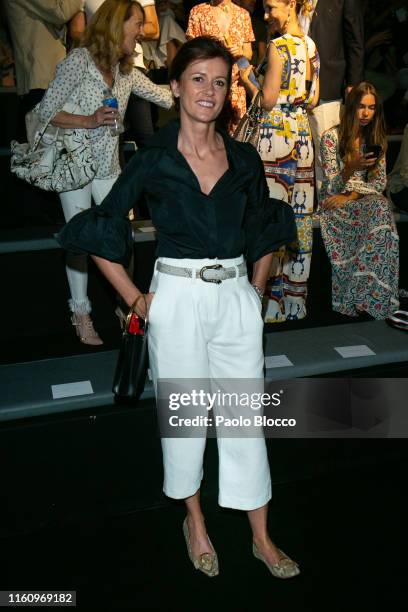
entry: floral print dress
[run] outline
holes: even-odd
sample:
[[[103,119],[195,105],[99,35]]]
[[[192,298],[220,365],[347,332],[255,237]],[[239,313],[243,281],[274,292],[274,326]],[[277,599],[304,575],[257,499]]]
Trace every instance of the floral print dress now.
[[[294,210],[298,235],[297,241],[280,250],[274,257],[268,289],[268,305],[265,316],[265,322],[271,323],[302,319],[306,316],[307,283],[310,270],[313,234],[312,219],[314,199],[314,151],[307,111],[307,107],[313,100],[318,82],[319,70],[319,58],[315,44],[309,37],[302,37],[286,34],[270,42],[276,47],[283,64],[279,96],[273,109],[269,112],[265,111],[262,121],[258,150],[263,162],[270,196],[288,202]],[[312,69],[311,80],[308,84],[306,78],[306,64],[310,60]]]
[[[385,157],[383,156],[372,171],[357,171],[344,183],[341,173],[344,166],[339,154],[338,127],[325,131],[321,141],[321,153],[324,179],[319,201],[323,201],[329,196],[341,193],[356,192],[364,196],[359,199],[350,201],[335,210],[320,209],[319,213],[321,232],[332,269],[332,309],[348,316],[357,316],[359,310],[363,310],[376,319],[384,319],[398,308],[398,281],[399,265],[398,236],[389,200],[382,195],[386,185],[386,172]]]
[[[186,35],[187,39],[191,39],[200,36],[212,36],[227,46],[233,46],[245,44],[255,42],[250,15],[246,10],[238,6],[233,3],[229,5],[231,14],[231,19],[227,32],[223,32],[217,21],[217,13],[219,9],[208,2],[197,5],[193,7],[190,13]],[[230,99],[232,108],[235,112],[234,122],[229,125],[229,131],[231,135],[234,133],[239,121],[246,112],[246,92],[244,87],[239,84],[238,66],[234,64],[232,76],[232,83],[230,91]]]

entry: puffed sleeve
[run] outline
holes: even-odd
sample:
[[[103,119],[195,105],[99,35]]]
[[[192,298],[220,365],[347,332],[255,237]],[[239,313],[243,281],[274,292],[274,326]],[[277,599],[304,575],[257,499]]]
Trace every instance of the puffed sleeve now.
[[[269,197],[269,192],[261,159],[251,144],[245,144],[251,150],[252,164],[254,169],[253,176],[248,192],[248,197],[244,225],[246,244],[246,258],[248,262],[253,263],[269,253],[276,251],[280,246],[288,244],[296,239],[297,233],[293,209],[290,205],[280,200]]]
[[[168,87],[162,87],[154,83],[139,70],[136,69],[132,71],[132,92],[136,95],[153,103],[164,108],[169,109],[173,103],[173,97]]]
[[[73,49],[68,56],[57,65],[55,77],[51,82],[40,103],[38,109],[41,120],[45,122],[54,117],[63,107],[81,83],[88,66],[85,49]]]
[[[189,15],[188,24],[186,32],[186,39],[192,39],[200,36],[203,34],[201,30],[201,23],[200,10],[199,6],[197,6],[192,8]]]
[[[63,248],[74,253],[89,253],[126,266],[129,264],[133,247],[132,229],[127,214],[141,196],[148,172],[148,164],[145,158],[145,151],[137,151],[122,173],[101,205],[90,208],[74,216],[64,227],[57,236],[57,240]]]

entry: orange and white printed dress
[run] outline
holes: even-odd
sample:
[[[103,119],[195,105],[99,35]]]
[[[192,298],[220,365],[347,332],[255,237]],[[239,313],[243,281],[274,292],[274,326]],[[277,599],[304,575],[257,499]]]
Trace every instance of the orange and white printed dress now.
[[[205,2],[193,7],[190,13],[186,35],[187,39],[191,39],[200,36],[212,36],[227,46],[238,46],[255,41],[249,12],[233,3],[228,5],[231,17],[227,32],[223,32],[217,21],[217,13],[221,10],[209,2]],[[245,88],[239,84],[238,77],[238,68],[236,64],[233,66],[232,83],[230,93],[230,98],[232,107],[236,114],[234,123],[229,125],[229,132],[232,134],[237,126],[239,119],[246,113],[246,95]]]

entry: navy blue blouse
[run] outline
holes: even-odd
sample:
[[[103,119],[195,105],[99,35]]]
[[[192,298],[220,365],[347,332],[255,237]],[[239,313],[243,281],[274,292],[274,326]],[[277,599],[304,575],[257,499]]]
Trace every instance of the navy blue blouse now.
[[[137,151],[101,205],[79,213],[60,232],[58,240],[63,248],[77,253],[88,252],[117,263],[128,264],[133,248],[131,226],[126,214],[140,198],[145,198],[153,224],[157,231],[157,256],[194,259],[211,258],[232,258],[244,254],[250,263],[296,239],[296,228],[292,208],[281,200],[270,199],[262,162],[255,148],[250,144],[238,142],[222,133],[230,166],[208,195],[202,193],[197,178],[184,157],[177,149],[179,121],[172,121],[155,135],[147,148]]]

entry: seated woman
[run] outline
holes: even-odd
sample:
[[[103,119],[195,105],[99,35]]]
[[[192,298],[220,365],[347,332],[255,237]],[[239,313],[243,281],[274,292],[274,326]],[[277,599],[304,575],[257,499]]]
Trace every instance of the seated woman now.
[[[332,305],[334,310],[350,317],[364,311],[376,319],[384,319],[398,307],[398,237],[389,201],[383,194],[386,184],[386,166],[385,162],[386,140],[382,108],[375,88],[367,82],[362,82],[346,97],[345,110],[339,126],[326,131],[323,135],[321,143],[321,154],[324,177],[321,194],[320,225],[325,247],[332,266]]]
[[[180,46],[186,42],[186,37],[183,31],[176,21],[173,11],[169,8],[169,4],[168,0],[158,0],[156,4],[160,29],[160,36],[158,40],[143,41],[142,45],[144,57],[146,64],[154,70],[158,70],[163,69],[167,72]]]

